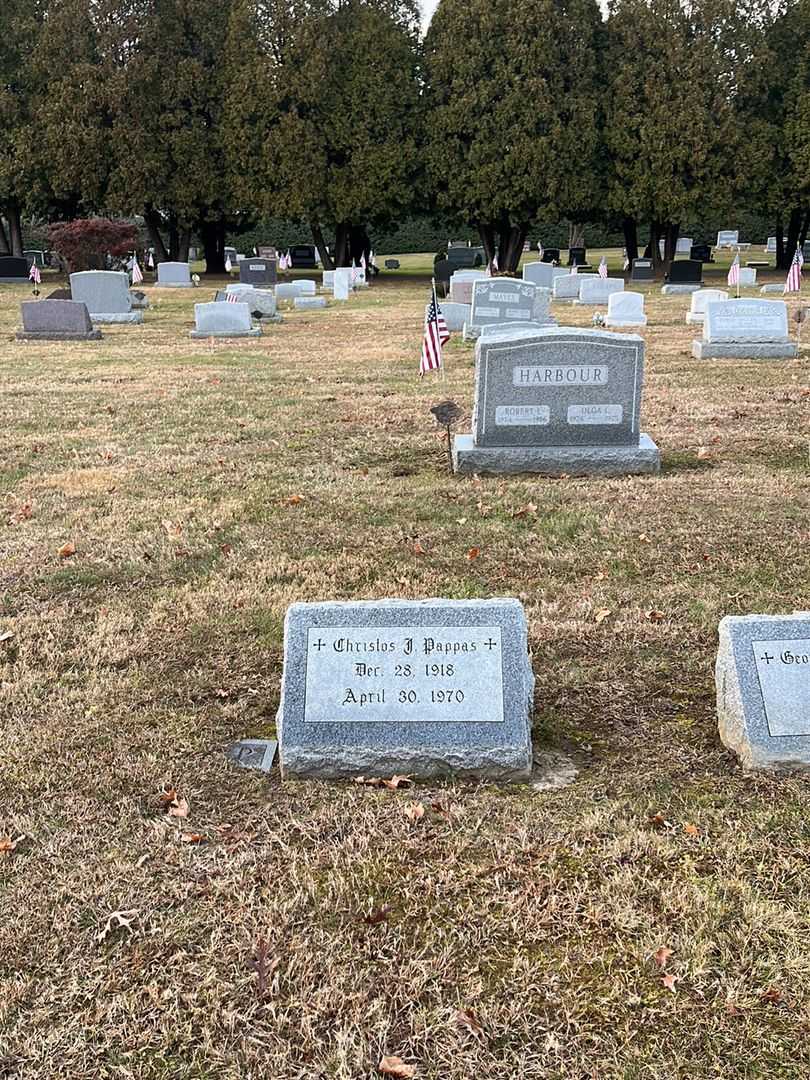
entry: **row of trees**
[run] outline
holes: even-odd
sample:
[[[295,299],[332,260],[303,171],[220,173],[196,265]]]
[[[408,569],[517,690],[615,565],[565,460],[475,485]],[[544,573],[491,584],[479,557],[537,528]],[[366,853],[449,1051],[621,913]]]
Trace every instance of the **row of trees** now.
[[[596,0],[441,0],[423,40],[414,0],[5,0],[0,8],[0,216],[0,251],[21,251],[23,215],[62,219],[98,213],[142,215],[159,258],[186,258],[192,236],[200,237],[210,272],[223,270],[225,235],[258,214],[297,221],[310,229],[326,266],[345,265],[369,248],[369,232],[426,209],[479,233],[488,255],[513,270],[534,220],[598,221],[623,230],[629,254],[636,253],[640,228],[665,241],[665,259],[672,258],[681,225],[708,217],[732,225],[741,206],[767,214],[779,241],[778,260],[785,265],[810,225],[810,0],[612,0],[605,20]]]

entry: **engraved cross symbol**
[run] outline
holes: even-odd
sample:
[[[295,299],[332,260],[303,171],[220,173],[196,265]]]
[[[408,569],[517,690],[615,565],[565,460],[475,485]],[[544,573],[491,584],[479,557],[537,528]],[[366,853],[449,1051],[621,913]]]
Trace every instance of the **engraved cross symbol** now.
[[[494,641],[490,638],[485,644],[490,650],[496,647],[498,643]]]
[[[319,639],[315,644],[315,647],[320,651],[326,644],[323,640]]]
[[[772,659],[773,661],[774,657],[766,652],[764,656],[760,657],[760,661],[761,660],[769,664]]]

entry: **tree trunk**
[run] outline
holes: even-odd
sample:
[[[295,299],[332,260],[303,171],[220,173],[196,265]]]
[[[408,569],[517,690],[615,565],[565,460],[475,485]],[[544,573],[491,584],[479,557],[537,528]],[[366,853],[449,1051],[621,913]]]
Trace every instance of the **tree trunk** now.
[[[662,261],[659,242],[661,237],[662,227],[660,221],[652,221],[650,225],[650,232],[649,255],[653,262],[653,266],[656,271],[660,270],[662,266]]]
[[[810,208],[805,213],[803,223],[801,227],[798,243],[803,247],[807,240],[808,231],[810,230]]]
[[[149,206],[144,210],[144,219],[149,237],[152,245],[155,249],[155,262],[157,263],[169,260],[169,256],[160,231],[161,219],[157,211],[153,207]]]
[[[21,216],[19,205],[14,201],[7,204],[7,215],[9,227],[11,252],[13,256],[22,257],[23,253],[23,240]]]
[[[0,219],[0,255],[6,255],[10,254],[10,247],[4,223],[1,216]]]
[[[178,261],[179,245],[179,236],[177,220],[174,214],[171,213],[169,223],[169,257],[171,261]]]
[[[350,265],[350,236],[351,228],[349,222],[342,222],[337,224],[335,234],[335,244],[334,263],[335,267],[346,267]]]
[[[321,226],[318,224],[312,224],[311,229],[315,245],[320,257],[322,266],[324,270],[334,270],[335,264],[331,256],[328,252]]]
[[[776,267],[778,268],[782,266],[784,262],[783,223],[781,213],[778,213],[776,219]]]
[[[499,236],[498,266],[500,273],[516,274],[523,251],[523,247],[528,230],[528,223],[524,222],[514,226],[507,220],[503,221]]]
[[[182,262],[188,262],[189,251],[191,238],[191,230],[188,228],[183,228],[179,234],[177,261]]]
[[[200,222],[200,232],[206,265],[206,274],[224,275],[225,271],[225,256],[224,252],[225,226],[224,221],[220,219],[212,221],[205,220]]]
[[[665,246],[664,261],[668,267],[674,259],[677,247],[677,243],[679,232],[679,223],[672,223],[670,222],[665,225]]]
[[[350,260],[358,265],[364,256],[368,262],[368,257],[370,253],[370,247],[369,238],[365,226],[352,225],[350,231]]]
[[[496,254],[495,235],[495,230],[492,224],[478,223],[477,227],[482,245],[484,249],[487,267],[491,266]]]
[[[568,245],[569,249],[573,247],[584,247],[584,231],[581,223],[571,221],[569,224],[569,238]]]
[[[625,217],[623,220],[623,228],[626,256],[632,267],[632,263],[638,256],[638,239],[637,224],[635,218]]]
[[[803,215],[801,209],[792,209],[790,215],[787,232],[787,243],[783,251],[783,261],[780,265],[780,269],[788,269],[792,262],[798,242]]]

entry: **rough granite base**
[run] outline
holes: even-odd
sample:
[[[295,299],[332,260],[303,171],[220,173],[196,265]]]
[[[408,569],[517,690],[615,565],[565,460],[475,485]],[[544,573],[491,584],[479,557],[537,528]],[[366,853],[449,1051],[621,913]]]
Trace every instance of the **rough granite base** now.
[[[794,359],[797,355],[797,346],[793,343],[756,343],[752,342],[738,343],[729,342],[723,343],[713,343],[695,339],[692,344],[692,356],[698,359],[732,358],[739,359]]]
[[[693,284],[668,284],[663,286],[660,293],[664,296],[690,294],[704,288],[703,282]]]
[[[626,328],[643,327],[647,325],[648,319],[645,314],[636,319],[631,320],[612,319],[606,316],[604,324],[606,327],[619,328]]]
[[[545,327],[557,326],[557,320],[551,316],[547,318],[528,321],[517,321],[500,323],[496,324],[476,325],[465,322],[463,329],[463,340],[477,340],[485,330],[489,334],[501,332],[507,332],[512,329],[541,329]]]
[[[647,434],[641,433],[638,446],[572,446],[554,447],[543,446],[483,447],[474,445],[472,434],[455,435],[453,446],[453,463],[455,472],[464,474],[475,473],[510,474],[539,473],[552,476],[569,475],[600,475],[607,476],[645,474],[657,474],[660,470],[660,450]]]
[[[144,322],[144,316],[142,311],[132,311],[127,313],[90,313],[90,318],[93,323],[106,324],[139,324]]]
[[[288,743],[283,752],[283,771],[285,779],[319,778],[324,779],[344,779],[359,776],[380,776],[403,774],[419,779],[427,779],[450,776],[467,777],[482,777],[494,781],[527,781],[531,775],[532,759],[531,749],[522,747],[508,748],[501,747],[490,751],[480,747],[429,746],[421,752],[410,746],[397,747],[385,746],[335,746],[327,748],[312,748]]]
[[[200,339],[205,340],[211,338],[221,338],[225,339],[234,338],[255,338],[260,337],[262,333],[261,328],[256,327],[246,331],[240,332],[231,330],[221,331],[202,331],[194,330],[190,332],[191,339]],[[274,320],[263,320],[266,321],[276,321]]]
[[[16,336],[16,340],[23,341],[29,340],[34,341],[97,341],[102,339],[102,335],[100,330],[95,329],[85,333],[34,332],[17,331]]]

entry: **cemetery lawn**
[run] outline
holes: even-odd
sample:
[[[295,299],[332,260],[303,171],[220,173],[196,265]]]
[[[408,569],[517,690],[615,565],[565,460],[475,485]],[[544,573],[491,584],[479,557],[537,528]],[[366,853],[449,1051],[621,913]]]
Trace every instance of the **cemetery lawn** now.
[[[810,786],[804,778],[746,777],[717,740],[713,674],[717,623],[724,614],[808,610],[810,349],[793,362],[693,361],[687,298],[649,292],[644,426],[664,453],[661,476],[614,479],[451,478],[429,407],[446,396],[472,408],[473,350],[455,338],[447,350],[447,382],[416,377],[427,277],[390,276],[342,308],[288,314],[259,341],[192,343],[193,303],[213,289],[154,291],[143,327],[104,326],[101,343],[16,344],[12,338],[25,288],[0,286],[0,400],[0,1077],[171,1080],[376,1077],[382,1056],[399,1056],[419,1079],[805,1077],[810,1069]],[[451,782],[387,788],[279,780],[228,765],[224,749],[241,736],[273,736],[281,675],[283,614],[294,600],[519,596],[527,611],[536,682],[535,739],[541,766],[534,784],[506,787]],[[588,325],[590,309],[556,309],[560,322]],[[572,777],[574,783],[554,790],[548,776]]]

